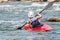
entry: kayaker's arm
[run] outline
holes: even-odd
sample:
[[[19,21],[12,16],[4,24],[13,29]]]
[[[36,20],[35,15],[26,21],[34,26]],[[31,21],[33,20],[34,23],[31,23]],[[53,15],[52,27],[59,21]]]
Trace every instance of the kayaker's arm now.
[[[36,18],[37,19],[43,18],[42,17],[42,16],[38,11]]]

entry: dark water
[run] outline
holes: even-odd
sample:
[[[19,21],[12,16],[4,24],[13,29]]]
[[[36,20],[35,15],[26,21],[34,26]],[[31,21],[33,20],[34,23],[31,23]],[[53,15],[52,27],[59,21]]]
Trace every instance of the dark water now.
[[[53,28],[53,30],[46,32],[45,31],[29,31],[29,30],[16,30],[17,27],[20,26],[20,24],[24,23],[24,21],[29,20],[27,19],[28,17],[27,16],[28,11],[33,10],[36,13],[37,10],[39,10],[39,9],[42,10],[44,6],[43,5],[48,4],[46,2],[39,2],[39,3],[35,3],[35,2],[4,2],[4,3],[0,3],[0,40],[60,40],[60,22],[46,22],[45,20],[46,20],[46,18],[53,17],[54,16],[60,17],[60,6],[59,5],[60,5],[59,1],[58,3],[54,3],[55,4],[55,6],[53,5],[50,9],[45,10],[44,12],[42,12],[43,18],[41,19],[41,22],[48,24]],[[56,5],[56,4],[58,4]],[[58,6],[57,6],[58,5]]]

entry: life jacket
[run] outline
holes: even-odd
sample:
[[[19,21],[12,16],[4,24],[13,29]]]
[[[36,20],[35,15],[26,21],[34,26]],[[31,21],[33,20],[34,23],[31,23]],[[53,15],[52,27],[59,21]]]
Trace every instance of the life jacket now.
[[[43,24],[41,23],[40,22],[36,20],[37,21],[33,21],[31,24],[31,27],[34,28]]]

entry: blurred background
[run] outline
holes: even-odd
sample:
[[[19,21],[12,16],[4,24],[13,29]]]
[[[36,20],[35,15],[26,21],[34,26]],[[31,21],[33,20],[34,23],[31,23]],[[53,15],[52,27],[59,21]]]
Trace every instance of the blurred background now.
[[[60,0],[0,0],[0,40],[60,40]],[[32,10],[36,13],[37,10],[41,11],[49,2],[52,2],[50,1],[55,1],[51,7],[43,11],[41,14],[43,17],[43,18],[39,20],[43,23],[45,23],[49,25],[54,29],[52,30],[47,32],[45,31],[35,31],[23,30],[25,29],[21,30],[16,30],[17,28],[18,27],[22,24],[26,22],[23,22],[28,20],[28,16],[27,15],[30,10]],[[48,18],[53,18],[53,20],[49,21],[46,19],[50,19]]]

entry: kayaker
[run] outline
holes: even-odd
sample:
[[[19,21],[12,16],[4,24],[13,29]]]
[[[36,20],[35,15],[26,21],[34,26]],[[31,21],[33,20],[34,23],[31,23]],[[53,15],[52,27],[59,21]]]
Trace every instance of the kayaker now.
[[[27,22],[27,24],[30,24],[30,28],[31,27],[33,28],[38,26],[41,25],[39,26],[43,25],[40,21],[39,23],[39,19],[42,18],[42,15],[38,12],[36,16],[34,16],[34,12],[33,11],[29,11],[28,16],[30,18]]]

